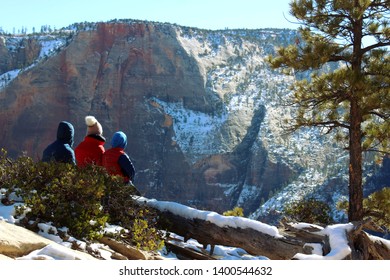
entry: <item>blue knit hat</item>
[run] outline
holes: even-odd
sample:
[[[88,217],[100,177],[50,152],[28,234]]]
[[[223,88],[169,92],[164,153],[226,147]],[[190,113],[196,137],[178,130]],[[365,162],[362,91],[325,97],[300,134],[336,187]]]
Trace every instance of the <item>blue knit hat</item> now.
[[[113,148],[126,148],[127,144],[127,137],[125,133],[121,131],[119,131],[114,134],[112,139],[111,144]]]

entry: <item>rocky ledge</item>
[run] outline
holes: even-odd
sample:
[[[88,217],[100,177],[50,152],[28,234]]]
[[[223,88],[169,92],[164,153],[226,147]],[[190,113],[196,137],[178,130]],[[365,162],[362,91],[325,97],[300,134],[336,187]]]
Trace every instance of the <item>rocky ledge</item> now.
[[[159,257],[137,249],[130,246],[105,237],[100,241],[106,244],[99,244],[100,252],[104,251],[107,253],[105,259],[100,253],[87,246],[84,250],[80,247],[76,250],[63,245],[43,237],[25,228],[0,220],[0,260],[91,260],[114,259],[124,260],[133,259],[148,260],[159,259]]]

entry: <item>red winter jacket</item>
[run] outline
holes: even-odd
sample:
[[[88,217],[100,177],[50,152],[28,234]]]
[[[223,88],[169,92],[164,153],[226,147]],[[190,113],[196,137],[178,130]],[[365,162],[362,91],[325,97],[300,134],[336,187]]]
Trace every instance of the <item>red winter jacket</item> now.
[[[105,150],[104,146],[105,140],[104,138],[98,135],[87,135],[84,139],[75,149],[75,155],[78,166],[83,167],[87,165],[87,164],[91,164],[102,165],[102,155],[104,154]]]
[[[107,170],[109,174],[114,175],[119,175],[123,177],[125,183],[127,183],[134,180],[135,169],[131,161],[125,152],[123,148],[118,147],[112,148],[107,150],[104,154],[102,158],[102,164]]]

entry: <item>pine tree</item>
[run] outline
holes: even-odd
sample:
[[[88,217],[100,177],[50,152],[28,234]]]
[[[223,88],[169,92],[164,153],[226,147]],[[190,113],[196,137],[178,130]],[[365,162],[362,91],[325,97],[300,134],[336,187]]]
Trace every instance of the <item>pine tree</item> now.
[[[298,107],[297,117],[291,125],[291,129],[298,129],[302,127],[317,127],[328,133],[336,130],[339,141],[344,141],[349,152],[349,205],[348,216],[350,221],[362,220],[363,214],[362,159],[364,151],[373,150],[384,153],[389,152],[390,126],[389,120],[390,114],[390,94],[389,90],[390,74],[390,59],[389,55],[390,37],[390,0],[292,0],[290,4],[290,13],[298,20],[300,36],[292,45],[280,48],[275,56],[269,59],[272,68],[280,68],[291,72],[312,71],[311,79],[297,81],[293,87],[292,103]],[[323,70],[331,63],[335,63],[339,66],[333,71]]]
[[[384,227],[388,230],[390,229],[390,187],[385,187],[381,190],[373,193],[369,196],[363,200],[365,216],[370,217],[374,220],[377,225]]]

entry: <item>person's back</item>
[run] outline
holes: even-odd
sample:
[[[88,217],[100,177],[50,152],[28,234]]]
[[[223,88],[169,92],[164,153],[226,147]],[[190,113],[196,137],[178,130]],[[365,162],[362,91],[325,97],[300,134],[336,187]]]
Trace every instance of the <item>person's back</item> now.
[[[82,167],[88,164],[92,164],[101,165],[102,163],[102,156],[105,151],[104,147],[105,139],[102,135],[103,131],[101,124],[97,121],[95,117],[91,116],[86,116],[85,120],[87,127],[87,134],[83,141],[75,148],[75,154],[78,166]]]
[[[65,121],[61,121],[58,126],[57,133],[57,139],[46,148],[43,152],[42,161],[44,162],[57,161],[55,162],[69,163],[76,164],[75,156],[74,152],[72,148],[74,136],[74,130],[73,125]]]
[[[122,155],[126,154],[125,153],[122,148],[116,147],[115,148],[111,148],[106,151],[103,156],[102,164],[108,171],[111,175],[117,175],[124,176],[124,175],[119,164],[119,159]]]
[[[108,149],[103,155],[102,160],[102,164],[111,175],[121,175],[124,179],[125,183],[133,182],[135,173],[135,169],[131,161],[127,155],[124,150],[127,145],[127,136],[122,132],[120,131],[115,133],[113,137],[111,142],[112,148]]]

